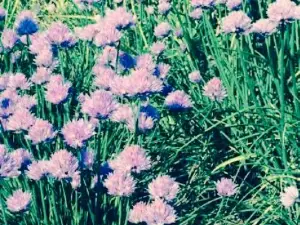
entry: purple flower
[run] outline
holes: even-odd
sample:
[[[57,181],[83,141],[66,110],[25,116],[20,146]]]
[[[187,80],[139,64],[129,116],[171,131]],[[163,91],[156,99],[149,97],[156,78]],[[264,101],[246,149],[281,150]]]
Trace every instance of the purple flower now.
[[[176,213],[174,209],[174,208],[167,204],[162,200],[161,199],[157,199],[149,205],[147,206],[144,219],[147,224],[155,225],[162,224],[171,224],[175,222],[176,220]]]
[[[163,22],[161,23],[155,27],[154,31],[154,35],[159,38],[167,37],[171,32],[171,28],[172,29],[169,23],[165,22]]]
[[[9,51],[14,47],[19,39],[17,35],[13,30],[9,29],[4,29],[2,33],[1,41],[4,48],[5,49]]]
[[[56,178],[60,180],[63,179],[71,179],[77,171],[79,163],[76,157],[71,154],[71,153],[64,149],[63,149],[56,152],[52,155],[50,160],[48,164],[48,170],[51,175]]]
[[[53,126],[48,121],[40,119],[36,119],[36,120],[33,125],[29,128],[27,137],[31,140],[33,144],[38,144],[44,141],[49,140],[54,138],[56,134],[57,133],[53,131]]]
[[[106,46],[103,50],[101,55],[97,60],[97,64],[100,66],[109,66],[111,64],[115,65],[117,58],[117,49],[114,47]]]
[[[108,194],[116,196],[128,196],[132,194],[134,192],[136,183],[133,178],[130,174],[124,173],[117,171],[114,172],[109,174],[106,179],[105,179],[103,184],[108,190]]]
[[[134,171],[132,172],[140,173],[141,171],[150,169],[151,165],[151,163],[150,158],[147,157],[144,149],[137,145],[132,145],[124,148],[124,150],[114,159],[110,161],[109,160],[109,165],[113,170],[118,171],[125,172],[129,172]]]
[[[177,91],[172,92],[169,94],[168,95],[165,100],[165,104],[169,110],[178,111],[187,109],[192,108],[193,104],[191,100],[190,99],[189,94],[188,96],[185,92],[177,90]]]
[[[221,180],[217,182],[216,187],[216,189],[218,193],[218,195],[223,196],[231,196],[235,194],[237,190],[236,189],[237,185],[230,179],[225,178],[221,178]]]
[[[71,84],[70,82],[64,82],[62,76],[60,75],[55,75],[51,76],[49,81],[46,86],[46,94],[45,96],[46,100],[54,104],[58,104],[64,101],[68,97]]]
[[[111,92],[100,90],[98,90],[94,92],[89,96],[84,96],[82,103],[82,112],[87,114],[92,117],[95,117],[106,118],[116,109],[117,105],[117,103],[113,96]]]
[[[16,21],[16,30],[17,32],[20,36],[25,35],[31,35],[37,32],[39,28],[39,27],[36,20],[35,21],[35,17],[34,13],[28,10],[24,10],[17,16]]]
[[[221,102],[227,95],[226,91],[223,85],[222,86],[222,81],[218,78],[214,77],[216,78],[213,78],[209,81],[207,83],[204,87],[203,90],[203,94],[208,97],[213,101],[216,101]]]
[[[146,12],[150,15],[154,14],[154,7],[153,6],[149,6],[145,8]]]
[[[6,202],[8,210],[15,213],[27,211],[31,203],[31,194],[28,192],[24,192],[20,189],[16,191],[12,194],[12,195],[8,197]]]
[[[190,73],[189,76],[189,80],[194,83],[198,83],[202,81],[203,81],[203,79],[199,71],[194,71]]]
[[[27,177],[28,177],[33,180],[37,180],[35,181],[41,180],[41,179],[49,174],[49,161],[43,160],[39,160],[41,161],[35,161],[31,163],[28,167],[28,170],[26,172]]]
[[[68,145],[74,148],[81,147],[83,146],[85,141],[87,141],[90,137],[94,135],[94,128],[95,130],[94,124],[91,123],[82,119],[78,119],[80,120],[74,120],[68,123],[63,127],[62,132],[63,135],[65,140]]]
[[[19,169],[19,165],[17,163],[11,156],[7,151],[4,145],[0,145],[0,178],[4,177],[16,177],[20,175]]]
[[[163,175],[158,177],[149,184],[148,189],[149,193],[151,194],[152,198],[156,199],[159,198],[169,201],[173,200],[176,196],[179,190],[179,185],[174,179],[167,175]]]
[[[251,20],[244,12],[240,11],[235,11],[233,12],[232,12],[227,16],[223,19],[222,26],[222,31],[227,34],[230,33],[248,33],[251,27]]]
[[[165,79],[167,76],[171,68],[171,66],[167,64],[163,63],[159,63],[156,68],[156,69],[154,73],[154,75],[159,77],[161,79]]]

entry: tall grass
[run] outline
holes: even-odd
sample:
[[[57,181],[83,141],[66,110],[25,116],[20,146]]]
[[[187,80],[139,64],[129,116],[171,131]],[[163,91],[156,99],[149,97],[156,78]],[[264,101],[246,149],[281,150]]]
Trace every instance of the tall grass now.
[[[216,224],[298,225],[300,220],[299,204],[287,209],[281,206],[279,196],[284,187],[300,183],[300,166],[300,105],[299,101],[300,51],[300,26],[299,21],[288,24],[278,32],[262,40],[254,35],[227,35],[217,32],[222,18],[228,15],[228,10],[223,7],[204,10],[201,20],[193,20],[188,16],[191,9],[189,0],[172,0],[172,11],[166,16],[157,14],[151,15],[146,13],[145,8],[158,2],[148,0],[142,1],[124,0],[122,5],[136,17],[136,26],[125,33],[118,48],[134,55],[149,52],[149,48],[155,40],[153,29],[160,22],[167,21],[174,27],[182,28],[184,38],[177,38],[173,35],[164,40],[168,50],[157,60],[169,63],[172,67],[167,81],[175,88],[183,90],[190,95],[195,104],[192,110],[182,113],[171,113],[163,107],[163,97],[155,96],[149,101],[161,111],[161,118],[154,130],[147,134],[131,133],[124,126],[106,121],[99,123],[96,135],[89,140],[87,147],[93,149],[96,155],[96,164],[99,165],[121,151],[126,144],[138,144],[146,148],[152,159],[157,159],[152,169],[138,176],[141,187],[138,193],[122,198],[109,196],[104,189],[96,190],[90,189],[90,179],[84,179],[84,183],[78,192],[73,190],[69,184],[52,179],[31,182],[24,174],[14,179],[0,179],[0,224],[9,225],[17,224],[30,225],[65,225],[104,224],[123,225],[127,224],[128,212],[138,200],[147,200],[146,191],[148,182],[160,174],[168,174],[176,179],[180,184],[180,192],[174,203],[178,216],[177,224],[183,225]],[[92,69],[96,57],[102,51],[90,43],[79,41],[73,49],[59,52],[59,67],[58,72],[71,82],[74,89],[74,96],[62,105],[54,106],[45,101],[43,88],[38,86],[29,94],[36,94],[38,101],[37,116],[48,120],[59,129],[70,120],[79,117],[79,107],[74,102],[79,93],[87,93],[92,90]],[[8,12],[4,27],[12,27],[16,15],[23,9],[34,9],[39,6],[38,18],[41,29],[46,29],[52,21],[62,21],[72,28],[94,23],[94,16],[104,14],[106,8],[114,8],[118,6],[110,0],[98,4],[91,10],[80,11],[70,0],[47,1],[39,0],[2,0],[2,5]],[[66,147],[61,137],[57,137],[53,143],[43,143],[34,146],[24,138],[24,133],[16,134],[1,130],[1,142],[12,148],[27,148],[37,159],[48,158],[55,151]],[[216,76],[222,80],[229,95],[222,103],[213,102],[202,94],[203,84],[193,84],[188,79],[188,73],[199,69],[205,81]],[[36,69],[25,45],[21,50],[21,59],[16,63],[11,63],[9,53],[0,53],[0,72],[24,72],[29,78]],[[15,190],[20,188],[30,191],[33,197],[30,211],[21,215],[15,215],[7,210],[5,200]],[[230,198],[219,197],[215,190],[215,182],[224,176],[231,177],[238,185],[238,193]],[[243,9],[255,20],[266,17],[266,11],[270,0],[264,1],[243,1]],[[46,8],[52,3],[56,4],[55,11],[50,13]],[[187,47],[187,51],[182,53],[180,46],[183,42]]]

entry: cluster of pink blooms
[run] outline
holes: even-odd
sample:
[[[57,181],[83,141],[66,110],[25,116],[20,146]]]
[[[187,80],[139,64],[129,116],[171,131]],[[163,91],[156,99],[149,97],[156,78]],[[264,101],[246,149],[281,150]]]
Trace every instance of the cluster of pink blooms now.
[[[112,173],[110,173],[104,181],[104,186],[108,189],[108,193],[112,195],[119,196],[128,196],[132,194],[135,190],[136,186],[136,182],[130,173],[133,172],[138,173],[144,170],[148,170],[151,166],[151,160],[147,157],[144,149],[137,145],[133,145],[125,147],[123,151],[114,159],[109,162],[109,167],[115,171]]]
[[[288,186],[290,187],[286,187],[283,192],[280,193],[280,200],[283,206],[287,208],[292,207],[296,202],[300,202],[300,197],[298,188],[295,186]]]
[[[9,210],[14,213],[26,211],[29,207],[31,203],[31,193],[27,192],[23,192],[20,188],[19,190],[15,191],[12,195],[8,197],[6,203]]]
[[[149,225],[156,224],[170,224],[176,222],[176,213],[174,209],[171,205],[167,204],[167,202],[174,200],[179,190],[179,186],[177,182],[172,178],[166,175],[158,177],[149,184],[148,190],[153,200],[152,202],[147,204],[143,202],[139,202],[135,204],[129,214],[128,220],[133,223],[145,222]]]
[[[114,10],[107,10],[105,17],[101,18],[96,24],[88,25],[82,28],[76,28],[75,32],[78,38],[85,41],[93,41],[96,46],[102,47],[115,45],[118,41],[119,42],[122,36],[121,30],[123,30],[135,25],[135,19],[132,14],[122,7],[119,7]]]
[[[268,35],[272,34],[277,31],[278,27],[283,24],[291,21],[300,19],[300,7],[290,0],[277,0],[269,5],[267,12],[268,18],[263,19],[263,18],[257,21],[252,24],[250,18],[242,11],[237,11],[231,12],[228,16],[223,19],[222,26],[222,31],[225,33],[240,33],[244,34],[255,33],[264,35]],[[232,4],[230,7],[235,7],[235,0]]]

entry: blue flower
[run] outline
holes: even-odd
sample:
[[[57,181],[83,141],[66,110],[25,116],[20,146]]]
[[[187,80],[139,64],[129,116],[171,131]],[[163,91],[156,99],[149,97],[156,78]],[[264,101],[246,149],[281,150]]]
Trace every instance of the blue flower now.
[[[30,35],[37,32],[39,28],[37,23],[33,20],[29,18],[24,18],[26,19],[21,20],[16,30],[17,30],[18,35]]]
[[[156,119],[157,121],[160,117],[158,110],[154,107],[150,105],[145,105],[147,106],[143,106],[140,108],[140,112],[143,113],[147,114],[145,115],[147,116],[153,118],[151,119]]]
[[[6,109],[9,107],[10,103],[10,99],[6,98],[4,98],[1,103],[1,108]]]
[[[128,54],[126,53],[122,53],[119,58],[120,64],[126,69],[130,69],[135,67],[136,63],[136,62],[135,58],[134,58]]]

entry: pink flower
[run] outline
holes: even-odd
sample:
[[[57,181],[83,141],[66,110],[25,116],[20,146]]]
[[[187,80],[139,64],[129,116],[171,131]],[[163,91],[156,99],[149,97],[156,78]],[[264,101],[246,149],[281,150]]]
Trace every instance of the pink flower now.
[[[33,144],[37,144],[50,139],[54,138],[56,134],[57,133],[53,131],[53,126],[48,121],[40,119],[36,119],[35,123],[29,128],[27,137],[31,140]]]
[[[32,126],[35,121],[35,117],[32,115],[28,109],[24,109],[20,108],[14,112],[12,116],[10,116],[6,125],[8,130],[14,131],[27,130],[28,130],[29,127]]]
[[[46,88],[46,94],[45,96],[46,100],[54,104],[58,104],[65,100],[68,96],[70,87],[71,87],[71,83],[69,82],[63,82],[63,77],[62,79],[61,75],[54,75],[50,77],[49,83],[47,83]]]
[[[275,22],[283,22],[295,19],[296,5],[295,3],[289,0],[277,0],[269,5],[267,12],[269,19]]]
[[[15,165],[17,166],[19,170],[23,170],[27,168],[27,167],[31,162],[33,159],[33,157],[31,153],[24,149],[20,148],[10,153],[10,157],[15,161]]]
[[[129,130],[134,131],[135,127],[135,114],[136,108],[134,108],[128,105],[118,105],[118,106],[115,111],[111,114],[110,119],[114,122],[125,123],[127,126]]]
[[[24,192],[20,189],[16,191],[12,194],[12,195],[8,197],[6,202],[8,210],[15,213],[17,212],[21,212],[27,211],[31,203],[31,194],[28,192]]]
[[[46,176],[49,172],[49,161],[41,160],[40,161],[36,161],[31,163],[28,167],[28,170],[26,172],[27,177],[31,178],[30,179],[38,181],[39,180]]]
[[[144,170],[150,169],[151,165],[151,160],[147,157],[144,149],[137,145],[132,145],[124,148],[124,150],[113,160],[109,161],[109,166],[114,170],[124,172],[128,172],[132,171],[138,173],[139,173]]]
[[[105,179],[103,184],[108,190],[108,194],[116,196],[128,196],[132,194],[134,192],[136,183],[131,175],[129,174],[116,171],[112,173],[110,173],[107,177],[107,179]]]
[[[54,64],[53,53],[53,52],[47,49],[43,49],[43,50],[39,52],[36,56],[35,60],[35,64],[38,66],[46,67],[50,67]]]
[[[116,76],[111,83],[111,92],[117,95],[126,95],[131,96],[140,95],[144,95],[161,91],[163,87],[163,83],[161,80],[154,76],[144,69],[140,69],[132,72],[131,75],[127,76]]]
[[[212,78],[204,87],[203,90],[203,94],[208,97],[212,100],[221,102],[227,95],[226,91],[222,84],[222,81],[218,78],[214,77],[216,78]]]
[[[94,125],[89,122],[82,119],[78,119],[80,120],[74,120],[68,123],[63,127],[62,132],[63,135],[65,140],[68,145],[75,148],[83,146],[85,141],[87,141],[94,133],[94,129],[95,129]]]
[[[198,83],[202,81],[203,79],[199,71],[194,71],[190,73],[189,76],[189,80],[194,83]]]
[[[84,41],[92,41],[97,33],[98,31],[96,27],[98,25],[94,24],[90,24],[84,27],[76,27],[75,29],[75,33],[78,38]]]
[[[122,36],[121,32],[116,29],[113,25],[114,24],[109,24],[105,22],[104,22],[100,24],[102,26],[101,30],[95,35],[94,39],[94,43],[95,45],[100,47],[104,47],[108,45],[111,46],[113,45],[120,40]]]
[[[17,74],[14,74],[9,77],[9,81],[7,87],[12,89],[16,89],[21,88],[19,89],[25,90],[29,89],[30,85],[30,84],[27,80],[26,76],[24,74],[20,73],[15,73]]]
[[[154,119],[151,117],[146,115],[148,114],[144,113],[141,113],[139,116],[138,121],[138,125],[139,131],[143,132],[144,133],[152,129],[153,129],[153,128],[155,124]]]
[[[165,200],[169,201],[173,200],[176,196],[179,190],[179,186],[177,182],[174,179],[167,175],[163,175],[158,177],[149,184],[148,188],[149,192],[154,199],[159,198],[165,199]]]
[[[63,149],[56,152],[52,155],[50,160],[48,164],[48,170],[51,175],[56,178],[60,180],[63,179],[72,178],[75,174],[77,171],[79,163],[78,162],[77,158],[71,154],[71,153],[64,149]]]
[[[153,225],[170,224],[174,223],[176,220],[176,213],[174,209],[174,208],[167,204],[162,200],[161,199],[157,199],[149,205],[147,206],[145,216],[145,222],[149,225]]]
[[[232,12],[227,16],[223,19],[222,27],[222,31],[225,33],[248,33],[251,27],[251,20],[244,12],[240,11],[235,11],[233,12]]]
[[[171,28],[172,29],[169,23],[165,22],[163,22],[161,23],[155,27],[154,31],[154,35],[159,38],[167,37],[171,32]]]
[[[107,10],[105,20],[112,26],[113,26],[118,29],[124,29],[129,27],[135,24],[135,20],[133,16],[130,12],[127,12],[125,8],[121,7],[119,7],[114,10]]]
[[[176,110],[174,111],[181,110],[192,108],[193,104],[191,100],[190,99],[189,94],[188,96],[185,92],[177,90],[177,91],[172,92],[166,97],[165,101],[165,105],[171,110]]]
[[[240,8],[242,4],[242,0],[227,0],[226,3],[227,8],[230,10],[234,10]]]
[[[165,49],[166,48],[164,43],[162,42],[157,42],[153,43],[153,44],[151,48],[151,52],[155,55],[160,55]]]
[[[19,176],[20,175],[19,168],[20,170],[20,166],[18,164],[11,155],[11,154],[8,153],[5,146],[4,145],[0,145],[0,176],[1,178],[10,177],[10,178]]]
[[[215,5],[215,0],[191,0],[191,3],[192,7],[198,8],[199,7],[207,8],[211,7]]]
[[[80,171],[76,171],[71,178],[72,179],[71,184],[72,188],[76,190],[78,188],[81,186],[81,180]]]
[[[44,67],[38,67],[35,73],[32,75],[31,80],[33,83],[38,84],[42,84],[48,81],[49,80],[52,73],[51,69]]]
[[[10,50],[14,47],[18,40],[18,36],[17,35],[13,30],[9,29],[4,29],[2,33],[1,41],[4,48],[4,49],[9,50]]]
[[[143,202],[139,202],[135,204],[131,210],[130,209],[128,221],[132,223],[140,223],[145,221],[145,215],[147,211],[147,205]]]
[[[161,79],[166,79],[167,76],[171,68],[171,66],[167,64],[163,63],[159,63],[157,66],[158,72],[159,70],[159,76],[157,76]]]
[[[216,187],[218,194],[218,195],[223,196],[231,196],[235,194],[237,190],[236,189],[237,185],[230,179],[225,178],[221,178],[221,180],[217,182]]]
[[[164,14],[162,15],[166,15],[171,9],[171,4],[167,1],[160,1],[158,5],[158,9],[159,13]]]
[[[58,45],[62,47],[69,47],[73,46],[76,42],[76,40],[74,36],[70,31],[70,30],[66,25],[61,22],[53,22],[48,29],[47,33],[47,37],[53,44]]]
[[[270,35],[277,31],[278,23],[273,21],[269,19],[261,19],[253,23],[251,30],[252,33],[256,33],[264,35]]]
[[[189,15],[190,17],[196,20],[199,20],[202,16],[203,12],[201,8],[197,8],[193,10]]]
[[[111,81],[113,80],[116,75],[116,73],[110,68],[108,68],[102,65],[98,64],[96,64],[93,68],[93,72],[96,76],[94,83],[97,86],[104,89],[109,89]]]
[[[33,35],[30,36],[30,38],[31,44],[29,48],[31,53],[36,55],[46,51],[51,52],[52,50],[51,43],[47,36],[48,35],[44,32],[42,33],[37,33]]]
[[[83,101],[82,104],[82,112],[87,114],[92,117],[97,117],[106,118],[116,109],[117,105],[117,103],[113,96],[110,92],[101,90],[97,90],[90,95],[92,96],[85,96]]]
[[[289,186],[284,189],[284,192],[281,192],[280,195],[280,200],[283,206],[285,206],[287,208],[291,207],[296,201],[299,201],[299,191],[296,186]]]
[[[153,60],[152,56],[149,54],[144,54],[137,57],[136,68],[139,69],[144,69],[150,73],[152,74],[154,71],[156,67],[156,65]]]
[[[107,46],[103,49],[101,56],[97,59],[97,63],[98,65],[107,66],[111,64],[115,65],[117,58],[117,49],[113,47]]]

